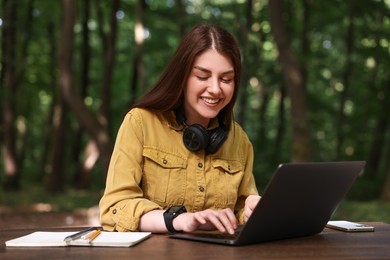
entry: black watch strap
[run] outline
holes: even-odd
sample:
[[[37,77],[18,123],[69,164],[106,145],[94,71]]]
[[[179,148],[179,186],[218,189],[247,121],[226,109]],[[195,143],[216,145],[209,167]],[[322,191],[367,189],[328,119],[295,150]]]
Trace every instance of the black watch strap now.
[[[165,216],[164,214],[164,219],[167,230],[171,233],[177,233],[178,231],[174,229],[173,224],[173,218],[174,220],[173,216]]]
[[[185,207],[183,206],[172,206],[165,211],[163,215],[164,216],[164,220],[166,227],[169,232],[173,233],[180,232],[176,230],[175,230],[173,226],[173,220],[179,215],[183,213],[187,212]]]

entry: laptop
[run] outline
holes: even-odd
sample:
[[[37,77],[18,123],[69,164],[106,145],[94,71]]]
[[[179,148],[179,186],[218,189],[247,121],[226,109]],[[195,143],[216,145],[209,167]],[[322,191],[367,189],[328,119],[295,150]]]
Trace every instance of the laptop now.
[[[234,235],[217,232],[198,231],[189,233],[176,233],[169,236],[172,238],[183,239],[231,245],[244,245],[300,237],[313,235],[321,232],[324,228],[339,204],[348,192],[355,180],[363,172],[365,161],[347,161],[345,162],[327,162],[293,163],[280,164],[264,190],[260,201],[245,224],[240,227]]]

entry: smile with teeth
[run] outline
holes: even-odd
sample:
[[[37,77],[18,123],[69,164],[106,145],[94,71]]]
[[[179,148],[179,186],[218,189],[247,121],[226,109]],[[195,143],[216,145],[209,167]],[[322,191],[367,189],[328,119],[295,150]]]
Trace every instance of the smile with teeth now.
[[[214,104],[218,103],[220,99],[214,99],[201,97],[203,98],[201,99],[207,103]]]

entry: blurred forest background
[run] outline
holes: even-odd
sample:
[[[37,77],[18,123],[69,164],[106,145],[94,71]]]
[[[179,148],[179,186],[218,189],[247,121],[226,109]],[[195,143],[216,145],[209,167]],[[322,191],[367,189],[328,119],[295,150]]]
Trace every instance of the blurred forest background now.
[[[390,0],[334,0],[322,1],[304,0],[294,1],[272,0],[59,0],[2,0],[0,8],[1,65],[0,114],[1,153],[0,170],[0,206],[16,207],[17,205],[42,202],[58,204],[56,210],[68,210],[77,207],[97,205],[105,184],[105,176],[118,127],[132,103],[152,86],[164,69],[183,35],[194,25],[203,22],[216,23],[228,29],[238,40],[242,53],[244,67],[240,96],[235,109],[235,118],[247,132],[254,146],[256,158],[254,172],[260,192],[272,175],[277,165],[282,162],[315,161],[367,160],[365,173],[356,182],[348,195],[349,204],[342,209],[347,216],[359,210],[374,212],[375,216],[361,215],[362,220],[390,220]]]

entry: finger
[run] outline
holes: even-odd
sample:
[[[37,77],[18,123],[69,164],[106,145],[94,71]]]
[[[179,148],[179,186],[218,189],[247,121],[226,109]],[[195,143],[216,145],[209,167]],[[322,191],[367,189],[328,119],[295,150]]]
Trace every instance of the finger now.
[[[248,222],[247,221],[249,218],[252,212],[249,208],[250,207],[245,207],[244,214],[244,222]]]
[[[235,229],[237,228],[237,220],[234,214],[231,210],[232,209],[227,209],[223,212],[226,214],[224,218],[222,218],[222,222],[227,230],[228,230],[228,233],[233,234],[235,233]]]
[[[225,225],[223,224],[223,220],[222,220],[220,215],[219,215],[218,211],[208,211],[206,212],[208,221],[217,229],[221,232],[226,232]]]
[[[214,212],[215,219],[213,216],[210,220],[217,228],[218,230],[222,232],[226,232],[226,231],[231,234],[234,234],[237,222],[237,221],[231,209],[222,209],[224,210],[219,210]]]
[[[248,222],[247,221],[251,215],[253,211],[249,206],[245,206],[244,211],[244,222]]]
[[[236,217],[233,211],[229,208],[225,210],[227,210],[227,216],[234,229],[238,228],[237,227],[238,222]]]
[[[252,214],[252,213],[254,209],[257,205],[259,202],[261,198],[261,196],[255,195],[251,195],[249,196],[248,196],[245,202],[244,213],[244,222],[248,222],[247,221]]]
[[[218,216],[218,211],[208,209],[197,213],[196,219],[197,217],[197,221],[201,222],[202,220],[206,221],[202,224],[207,224],[205,223],[212,224],[210,225],[221,232],[226,232],[224,225],[223,225]]]
[[[246,207],[247,205],[252,211],[255,208],[259,201],[261,197],[257,195],[249,195],[246,200],[245,203]]]
[[[194,219],[201,224],[206,224],[207,222],[206,218],[203,216],[203,212],[197,212],[195,213],[194,214]]]

